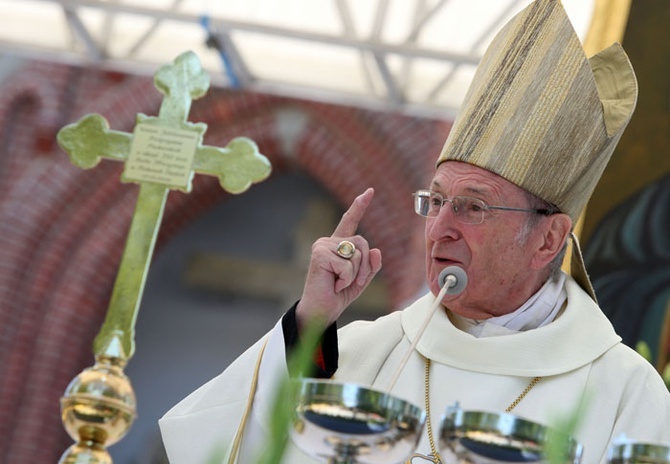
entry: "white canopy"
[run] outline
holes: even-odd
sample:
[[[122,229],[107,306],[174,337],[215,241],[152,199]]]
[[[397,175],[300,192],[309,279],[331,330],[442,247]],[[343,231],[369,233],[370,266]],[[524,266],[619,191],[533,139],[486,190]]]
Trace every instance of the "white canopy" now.
[[[509,18],[528,4],[528,0],[139,0],[0,0],[0,54],[22,56],[151,75],[161,65],[187,50],[196,52],[216,85],[243,88],[256,91],[447,119],[453,117],[463,97],[480,57],[495,33]],[[594,0],[563,0],[564,6],[583,41],[593,12]]]

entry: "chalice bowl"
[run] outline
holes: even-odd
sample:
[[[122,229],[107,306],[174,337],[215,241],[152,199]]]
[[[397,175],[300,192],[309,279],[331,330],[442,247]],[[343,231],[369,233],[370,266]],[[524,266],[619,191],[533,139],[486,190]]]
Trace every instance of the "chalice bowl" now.
[[[457,405],[448,408],[440,427],[440,451],[447,462],[462,464],[535,463],[548,463],[548,457],[559,458],[561,463],[577,464],[581,463],[582,446],[573,439],[557,432],[545,426],[508,413],[495,413],[476,411],[465,411]]]
[[[624,441],[611,446],[608,458],[608,464],[670,464],[670,444],[659,444],[630,441]]]
[[[291,438],[300,449],[315,459],[328,464],[389,464],[402,462],[410,456],[418,444],[425,421],[425,414],[423,410],[407,402],[392,395],[353,384],[339,383],[328,380],[305,379],[300,381],[295,418],[291,431]]]

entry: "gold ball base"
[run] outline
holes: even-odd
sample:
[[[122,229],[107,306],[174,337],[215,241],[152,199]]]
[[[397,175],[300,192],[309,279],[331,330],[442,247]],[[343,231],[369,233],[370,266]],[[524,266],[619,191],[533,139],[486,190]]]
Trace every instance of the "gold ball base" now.
[[[106,448],[120,440],[129,430],[136,416],[136,403],[134,393],[129,380],[123,372],[124,362],[120,359],[98,356],[96,364],[80,373],[68,386],[61,400],[61,416],[65,429],[75,442],[61,457],[59,464],[112,464],[112,460]]]
[[[112,459],[110,455],[104,447],[91,441],[86,442],[82,442],[72,445],[61,457],[58,464],[112,464]]]

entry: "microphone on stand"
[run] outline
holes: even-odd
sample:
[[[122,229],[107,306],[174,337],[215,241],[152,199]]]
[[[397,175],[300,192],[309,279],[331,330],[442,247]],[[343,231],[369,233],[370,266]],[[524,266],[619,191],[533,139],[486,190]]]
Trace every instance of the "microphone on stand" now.
[[[463,291],[467,284],[467,275],[461,267],[455,266],[449,266],[441,271],[438,277],[438,282],[441,288],[446,287],[446,294],[457,295]]]
[[[438,277],[438,281],[441,287],[441,289],[435,299],[431,308],[418,332],[415,336],[411,344],[397,368],[393,377],[387,388],[386,392],[390,393],[406,364],[411,354],[417,346],[419,340],[425,331],[430,321],[436,312],[440,305],[441,301],[445,294],[455,295],[461,293],[467,285],[467,275],[463,269],[457,266],[450,266],[442,270]]]

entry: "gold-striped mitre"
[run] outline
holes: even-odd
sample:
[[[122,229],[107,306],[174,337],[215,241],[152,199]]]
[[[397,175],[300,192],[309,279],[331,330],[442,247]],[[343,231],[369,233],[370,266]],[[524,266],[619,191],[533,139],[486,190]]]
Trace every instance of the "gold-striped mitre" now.
[[[622,47],[617,43],[588,59],[564,9],[559,0],[536,0],[507,23],[490,44],[477,70],[459,113],[438,160],[438,164],[448,160],[467,162],[493,172],[556,206],[571,217],[574,223],[591,195],[617,143],[633,112],[637,98],[637,84],[633,69]]]

